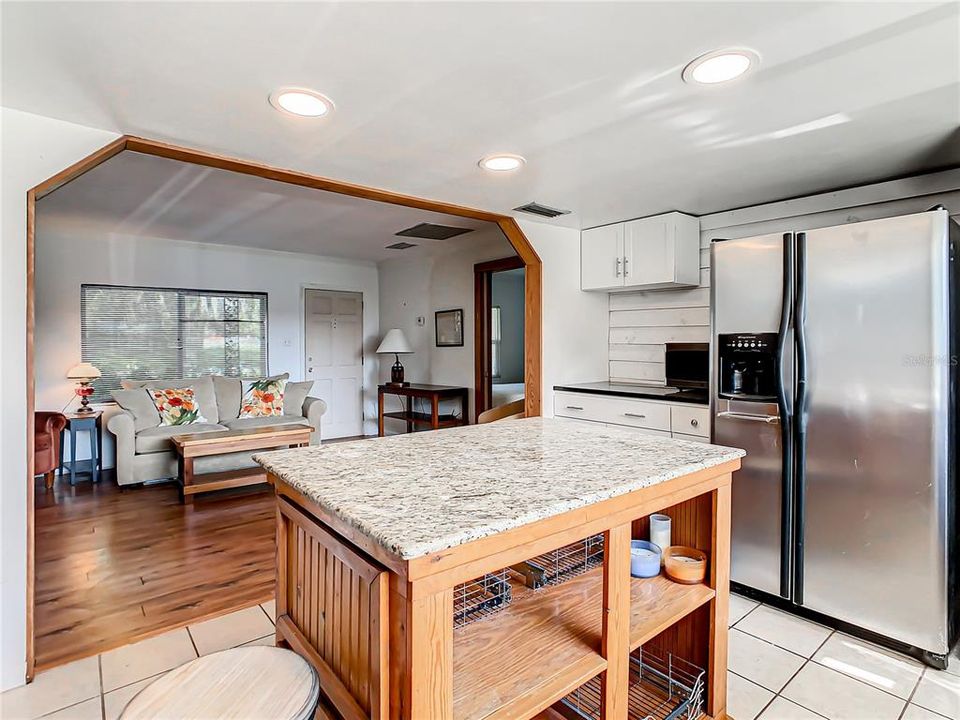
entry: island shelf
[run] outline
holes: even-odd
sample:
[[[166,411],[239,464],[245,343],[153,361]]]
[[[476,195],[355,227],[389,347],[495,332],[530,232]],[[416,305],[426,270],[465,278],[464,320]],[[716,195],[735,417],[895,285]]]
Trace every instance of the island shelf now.
[[[680,658],[703,668],[703,705],[707,718],[726,719],[726,650],[729,571],[730,485],[743,453],[735,449],[640,436],[617,429],[574,428],[562,422],[535,418],[265,455],[256,457],[271,474],[278,499],[277,641],[300,653],[317,668],[331,717],[412,720],[485,720],[559,717],[560,700],[584,686],[596,696],[596,718],[626,720],[637,706],[636,657],[645,652]],[[531,590],[518,575],[511,581],[511,601],[477,621],[454,628],[454,599],[456,586],[600,533],[603,537],[603,564],[554,584]],[[645,537],[647,517],[659,511],[673,517],[673,543],[698,547],[708,555],[708,576],[703,584],[680,585],[662,576],[642,579],[629,576],[631,538]],[[378,483],[363,484],[365,468],[382,467],[387,459],[412,463]],[[445,448],[476,447],[476,453],[439,465]],[[414,524],[397,513],[398,507],[417,517]],[[575,459],[592,458],[589,467]]]
[[[523,716],[530,698],[536,698],[535,704],[551,704],[568,693],[558,689],[574,687],[606,669],[606,662],[601,653],[602,568],[597,568],[560,584],[533,591],[521,585],[514,587],[512,602],[497,614],[454,631],[454,678],[453,716],[458,720]],[[679,585],[662,576],[630,579],[630,650],[636,649],[714,598],[716,592],[706,585]],[[551,695],[550,686],[559,688]]]

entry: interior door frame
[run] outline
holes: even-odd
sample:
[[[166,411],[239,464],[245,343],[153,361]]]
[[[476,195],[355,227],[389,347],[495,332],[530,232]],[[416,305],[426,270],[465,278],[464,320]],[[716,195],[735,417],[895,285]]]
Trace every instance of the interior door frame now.
[[[516,255],[486,262],[474,264],[475,290],[475,301],[474,305],[475,321],[475,413],[477,417],[483,412],[492,407],[492,368],[491,345],[490,310],[492,303],[491,279],[495,272],[524,268],[525,264],[519,255]]]
[[[34,336],[35,332],[35,218],[37,201],[123,151],[130,151],[202,166],[226,170],[309,188],[386,203],[495,223],[521,258],[525,268],[525,336],[524,340],[526,393],[525,412],[527,416],[540,416],[542,400],[542,261],[514,218],[510,216],[440,201],[402,194],[267,165],[251,161],[129,135],[124,135],[28,190],[26,197],[26,412],[27,519],[26,598],[26,681],[32,681],[36,670],[34,636],[35,572],[34,446],[35,390]]]

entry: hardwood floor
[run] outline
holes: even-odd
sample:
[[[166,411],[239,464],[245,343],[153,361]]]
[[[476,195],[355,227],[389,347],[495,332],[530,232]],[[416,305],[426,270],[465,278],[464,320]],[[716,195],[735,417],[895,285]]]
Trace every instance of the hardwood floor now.
[[[191,509],[180,504],[175,484],[119,489],[109,471],[97,487],[85,481],[73,488],[58,478],[54,491],[44,491],[42,477],[36,484],[36,599],[35,618],[37,666],[40,670],[111,649],[183,625],[271,599],[275,588],[275,500],[271,492],[210,495],[197,501]]]

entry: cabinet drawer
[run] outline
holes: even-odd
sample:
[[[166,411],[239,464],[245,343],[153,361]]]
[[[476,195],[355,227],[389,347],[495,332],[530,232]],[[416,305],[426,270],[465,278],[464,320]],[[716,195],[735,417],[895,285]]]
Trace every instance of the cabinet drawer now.
[[[675,439],[701,443],[710,443],[709,437],[685,434],[681,433],[673,433],[672,436]]]
[[[671,409],[671,432],[708,438],[710,434],[710,415],[709,408],[690,406],[673,405]]]
[[[605,408],[606,415],[605,421],[609,423],[634,427],[639,427],[670,432],[670,407],[665,404],[626,398],[606,398],[609,402]]]
[[[640,427],[670,432],[670,407],[666,404],[633,399],[580,393],[555,392],[555,401],[554,414],[563,417],[574,418],[631,427]]]
[[[600,422],[605,422],[603,415],[603,401],[607,399],[601,396],[583,393],[554,392],[554,412],[555,416]]]

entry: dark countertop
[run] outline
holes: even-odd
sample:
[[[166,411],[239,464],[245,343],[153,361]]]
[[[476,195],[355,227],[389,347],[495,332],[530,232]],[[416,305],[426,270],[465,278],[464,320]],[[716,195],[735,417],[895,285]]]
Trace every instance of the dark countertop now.
[[[553,389],[557,391],[573,392],[623,397],[641,398],[693,404],[706,406],[710,403],[707,389],[684,389],[673,387],[638,385],[622,383],[597,382],[573,384],[569,385],[555,385]]]

